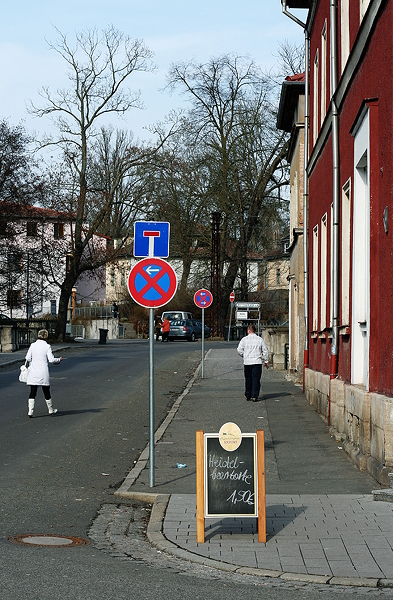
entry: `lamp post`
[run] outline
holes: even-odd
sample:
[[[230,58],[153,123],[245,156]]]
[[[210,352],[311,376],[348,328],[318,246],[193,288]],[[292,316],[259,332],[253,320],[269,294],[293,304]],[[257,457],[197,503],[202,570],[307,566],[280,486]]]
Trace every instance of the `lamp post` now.
[[[77,288],[75,287],[73,287],[72,290],[72,320],[75,316],[75,312],[76,294]]]

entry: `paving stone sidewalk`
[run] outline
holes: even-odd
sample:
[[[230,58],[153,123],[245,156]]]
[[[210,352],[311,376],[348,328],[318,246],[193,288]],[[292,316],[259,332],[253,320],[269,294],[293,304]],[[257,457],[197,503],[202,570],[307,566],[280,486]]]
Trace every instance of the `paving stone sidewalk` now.
[[[149,537],[154,544],[166,552],[183,553],[189,560],[202,561],[215,567],[272,577],[333,584],[393,587],[393,503],[374,501],[371,491],[380,487],[367,473],[361,473],[346,456],[342,448],[330,435],[327,427],[315,410],[307,404],[301,389],[285,379],[284,374],[269,370],[263,374],[263,398],[257,403],[245,402],[243,394],[243,369],[233,344],[223,344],[222,348],[210,350],[205,361],[205,377],[196,376],[156,437],[155,460],[155,485],[150,489],[147,454],[130,474],[117,494],[130,497],[167,498],[161,505],[159,517],[154,517]],[[236,422],[244,434],[263,428],[265,432],[267,529],[267,543],[258,543],[255,518],[205,519],[206,542],[201,544],[196,543],[195,433],[199,428],[209,433],[218,432],[222,424],[228,421]],[[177,463],[186,464],[184,469],[176,468]]]

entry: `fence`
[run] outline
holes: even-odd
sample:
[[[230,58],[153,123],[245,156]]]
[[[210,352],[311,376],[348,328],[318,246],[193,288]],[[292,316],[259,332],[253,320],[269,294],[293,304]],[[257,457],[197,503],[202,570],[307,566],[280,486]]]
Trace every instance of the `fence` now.
[[[104,306],[77,307],[75,309],[75,317],[79,316],[91,318],[113,318],[113,309],[112,305],[106,305]]]
[[[85,339],[85,327],[82,325],[75,325],[67,324],[66,327],[66,335],[68,335],[74,338],[80,338]]]

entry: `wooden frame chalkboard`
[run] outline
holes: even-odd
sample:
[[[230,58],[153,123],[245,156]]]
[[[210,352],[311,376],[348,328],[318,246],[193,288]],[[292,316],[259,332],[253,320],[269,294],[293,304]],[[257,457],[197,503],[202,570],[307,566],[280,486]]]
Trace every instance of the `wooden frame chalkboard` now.
[[[199,429],[196,433],[197,522],[197,543],[205,543],[205,517],[233,517],[238,516],[253,517],[257,516],[258,542],[266,542],[266,512],[265,479],[264,430],[257,430],[256,434],[242,434],[246,441],[240,453],[226,451],[220,446],[218,434],[206,434]],[[237,485],[229,490],[218,486],[219,482],[227,484],[229,482],[236,484],[240,482],[242,486],[241,490]],[[210,476],[214,471],[224,474],[212,479],[214,485],[208,483],[209,473],[208,468],[210,468]],[[238,490],[246,493],[238,495]],[[219,443],[220,451],[216,454]],[[209,453],[211,457],[210,464],[208,459]],[[233,505],[228,510],[227,505]],[[253,506],[251,503],[253,493]],[[253,481],[250,476],[252,471]]]
[[[205,517],[213,517],[217,516],[226,517],[258,517],[258,505],[257,501],[258,493],[258,485],[256,469],[256,434],[243,434],[240,446],[235,451],[229,452],[221,447],[218,434],[204,434],[204,463]]]

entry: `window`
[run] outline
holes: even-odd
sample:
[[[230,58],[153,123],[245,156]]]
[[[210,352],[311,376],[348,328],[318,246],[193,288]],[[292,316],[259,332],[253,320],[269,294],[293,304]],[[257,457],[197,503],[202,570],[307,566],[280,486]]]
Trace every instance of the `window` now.
[[[351,180],[348,180],[342,189],[342,224],[341,233],[342,237],[341,242],[341,277],[342,281],[341,292],[341,325],[349,325],[350,311],[349,313],[350,305],[350,235],[351,209]]]
[[[64,223],[54,223],[54,239],[63,239],[64,237]]]
[[[27,221],[27,229],[26,233],[28,237],[37,237],[37,222]]]
[[[318,120],[319,104],[318,100],[319,86],[319,53],[318,49],[315,56],[314,65],[314,82],[313,101],[313,139],[314,144],[318,136]]]
[[[325,21],[321,36],[321,113],[320,117],[321,127],[323,122],[326,115],[326,103],[327,85],[326,81],[327,69],[327,22]]]
[[[111,269],[110,275],[111,279],[111,286],[114,287],[115,283],[115,270],[113,266]]]
[[[51,307],[50,311],[51,316],[56,316],[57,313],[56,308],[56,300],[51,300],[50,303]]]
[[[313,230],[313,331],[318,331],[318,278],[319,274],[318,269],[318,261],[319,257],[318,246],[318,225],[316,225]]]
[[[320,253],[321,251],[320,267],[321,287],[320,302],[320,328],[322,332],[326,327],[326,316],[327,294],[327,216],[326,212],[321,221],[321,246]]]
[[[67,254],[66,259],[66,273],[69,273],[71,271],[72,265],[72,258],[73,258],[71,254]]]
[[[21,306],[21,291],[19,290],[8,289],[7,292],[7,306],[10,308],[20,308]]]
[[[341,64],[341,72],[343,72],[349,56],[350,48],[350,42],[349,19],[349,0],[341,0]]]
[[[280,285],[281,283],[281,273],[280,268],[277,268],[277,284]]]
[[[0,222],[0,236],[6,236],[8,233],[8,225],[7,221],[1,219]]]
[[[11,272],[20,272],[22,269],[22,253],[20,252],[10,252],[8,255],[8,271]]]
[[[122,267],[121,270],[121,285],[124,286],[125,284],[125,267]]]

